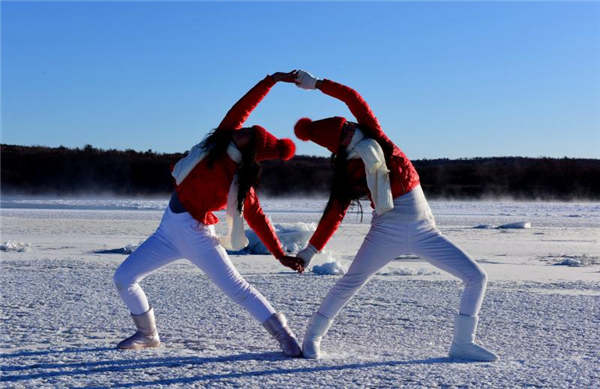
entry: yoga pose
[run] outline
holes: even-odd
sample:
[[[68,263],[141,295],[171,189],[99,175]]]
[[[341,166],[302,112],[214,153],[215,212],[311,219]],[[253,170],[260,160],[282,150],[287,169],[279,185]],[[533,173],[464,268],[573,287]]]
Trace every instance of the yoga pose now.
[[[290,356],[299,356],[301,351],[294,335],[287,325],[283,313],[277,313],[264,296],[247,282],[236,270],[224,248],[241,249],[247,244],[243,223],[243,217],[274,256],[284,265],[298,271],[302,271],[302,260],[286,256],[270,222],[261,209],[254,187],[257,181],[260,161],[272,159],[288,160],[294,155],[295,147],[291,139],[278,139],[260,126],[242,128],[242,124],[277,81],[294,82],[295,72],[271,74],[257,84],[232,107],[218,127],[201,143],[195,146],[175,166],[172,173],[177,185],[157,230],[119,266],[114,275],[114,281],[121,297],[129,309],[137,330],[135,334],[119,343],[117,347],[121,349],[134,349],[157,347],[160,343],[153,312],[138,282],[155,270],[180,258],[186,258],[200,268],[226,295],[246,309],[278,341],[284,353]],[[219,221],[212,211],[225,209],[228,229],[227,235],[219,240],[215,234],[214,225]]]
[[[301,70],[297,74],[296,84],[302,89],[317,89],[344,102],[356,118],[357,123],[351,122],[342,117],[335,117],[314,121],[304,117],[296,123],[294,130],[297,137],[305,141],[312,141],[330,150],[334,155],[334,179],[329,201],[316,230],[305,249],[301,250],[297,255],[307,267],[313,256],[324,247],[341,222],[351,202],[363,196],[369,196],[374,213],[370,229],[346,274],[333,286],[309,322],[303,341],[303,355],[308,358],[320,358],[320,343],[339,311],[368,280],[374,274],[400,254],[413,253],[423,258],[435,266],[461,279],[465,285],[455,323],[454,337],[449,354],[453,358],[483,361],[496,361],[496,355],[474,343],[478,315],[486,288],[487,276],[483,269],[462,250],[441,234],[436,227],[434,219],[420,185],[419,176],[408,158],[383,132],[378,121],[363,98],[353,89],[327,79],[320,80]]]

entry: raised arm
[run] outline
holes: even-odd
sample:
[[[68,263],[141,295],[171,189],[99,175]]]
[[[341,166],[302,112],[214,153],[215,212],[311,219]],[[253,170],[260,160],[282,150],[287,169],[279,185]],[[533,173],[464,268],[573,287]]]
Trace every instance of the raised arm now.
[[[326,79],[318,80],[316,87],[324,93],[340,100],[344,102],[360,124],[364,125],[374,130],[381,131],[381,126],[367,103],[358,92],[351,88],[336,82]]]
[[[225,117],[219,125],[218,129],[240,129],[251,113],[267,94],[275,83],[280,81],[287,82],[294,82],[295,78],[295,71],[287,73],[278,72],[271,75],[267,75],[264,79],[259,82],[251,89],[238,101],[234,105],[227,113]]]
[[[299,70],[295,82],[297,86],[303,89],[318,89],[326,94],[344,102],[355,117],[358,123],[367,127],[376,133],[375,135],[382,140],[390,141],[382,130],[380,124],[367,103],[357,91],[349,87],[327,79],[317,79],[305,71]]]

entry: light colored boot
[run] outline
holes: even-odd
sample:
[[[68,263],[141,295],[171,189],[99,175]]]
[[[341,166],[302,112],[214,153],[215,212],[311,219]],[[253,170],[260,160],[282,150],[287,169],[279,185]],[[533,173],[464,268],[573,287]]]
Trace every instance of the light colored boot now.
[[[270,316],[266,321],[262,323],[265,328],[279,343],[282,350],[285,355],[295,357],[300,356],[302,353],[297,340],[291,329],[287,326],[287,322],[286,318],[283,314],[278,312]]]
[[[449,358],[475,361],[490,362],[495,361],[498,359],[497,355],[474,343],[475,336],[478,320],[478,316],[472,316],[460,314],[456,317],[453,342],[450,349]]]
[[[156,327],[154,313],[151,307],[147,312],[137,315],[131,314],[134,322],[137,328],[137,332],[132,336],[120,342],[117,346],[118,349],[132,349],[137,350],[137,349],[157,347],[160,345],[160,341]]]
[[[322,338],[326,333],[332,324],[332,320],[323,315],[317,311],[311,318],[304,336],[302,351],[304,357],[310,359],[318,359],[321,357],[320,348],[320,343]]]

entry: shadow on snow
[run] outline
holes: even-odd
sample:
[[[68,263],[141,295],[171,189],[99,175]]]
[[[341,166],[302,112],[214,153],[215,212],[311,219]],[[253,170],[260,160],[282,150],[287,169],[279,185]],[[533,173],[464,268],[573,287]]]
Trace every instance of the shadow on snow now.
[[[20,372],[25,374],[11,375],[0,377],[0,382],[12,382],[56,377],[118,372],[150,368],[192,366],[197,366],[210,363],[225,363],[251,361],[281,361],[290,359],[279,352],[266,352],[262,353],[246,353],[215,357],[161,357],[141,359],[116,359],[88,362],[66,363],[38,363],[30,365],[6,366],[0,366],[0,372]],[[352,369],[365,369],[381,367],[389,367],[405,365],[447,363],[455,362],[448,358],[431,358],[427,359],[402,361],[388,361],[321,366],[290,368],[279,368],[235,373],[209,374],[187,377],[165,379],[143,382],[110,384],[116,387],[151,386],[156,385],[187,384],[204,381],[301,373],[336,371],[340,371]],[[74,353],[115,351],[115,348],[91,348],[87,349],[73,349],[23,352],[0,355],[0,358],[45,355],[56,353]],[[26,374],[34,369],[62,369],[58,371],[51,371]]]

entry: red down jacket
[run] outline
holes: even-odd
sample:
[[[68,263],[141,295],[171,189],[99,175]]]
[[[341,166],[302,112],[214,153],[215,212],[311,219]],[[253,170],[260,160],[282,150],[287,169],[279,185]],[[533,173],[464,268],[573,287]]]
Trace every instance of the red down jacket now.
[[[238,165],[226,154],[209,168],[205,160],[198,163],[180,185],[175,188],[179,199],[188,212],[198,221],[206,225],[216,224],[218,220],[213,211],[226,209],[228,192]],[[244,201],[243,215],[248,224],[257,234],[260,239],[274,256],[279,259],[285,255],[272,225],[261,208],[258,197],[252,187]],[[254,109],[268,93],[275,82],[271,76],[267,76],[243,96],[228,112],[217,129],[239,129]]]
[[[319,89],[324,93],[344,102],[360,124],[371,129],[373,137],[382,145],[384,150],[391,149],[392,153],[386,153],[385,157],[387,166],[390,171],[390,183],[393,198],[406,194],[416,187],[420,183],[418,174],[410,161],[406,156],[387,136],[382,130],[377,119],[364,99],[353,89],[325,78],[320,84]],[[309,242],[319,251],[323,248],[339,226],[346,213],[349,204],[343,204],[335,200],[332,205],[323,215],[315,232]],[[348,163],[348,175],[353,181],[350,185],[363,185],[365,193],[369,193],[366,183],[364,163],[359,159],[350,159]]]

